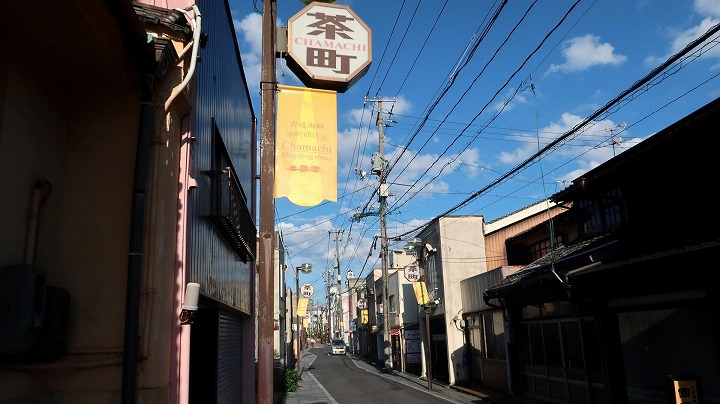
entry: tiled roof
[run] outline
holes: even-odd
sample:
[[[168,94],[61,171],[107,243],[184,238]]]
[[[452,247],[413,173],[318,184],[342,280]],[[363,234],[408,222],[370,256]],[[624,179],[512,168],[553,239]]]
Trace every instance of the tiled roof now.
[[[533,262],[524,268],[514,273],[509,275],[498,283],[492,286],[485,291],[485,295],[491,297],[502,297],[504,291],[512,289],[529,280],[547,275],[558,269],[562,266],[562,270],[567,271],[575,268],[561,265],[565,262],[581,258],[586,258],[589,264],[593,259],[592,255],[597,252],[601,252],[606,253],[617,240],[613,233],[608,233],[567,246],[561,246],[549,254]]]

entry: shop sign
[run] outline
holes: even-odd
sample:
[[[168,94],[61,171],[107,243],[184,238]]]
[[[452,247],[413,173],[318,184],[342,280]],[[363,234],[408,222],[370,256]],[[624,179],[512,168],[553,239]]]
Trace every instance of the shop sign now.
[[[367,72],[372,61],[371,42],[371,31],[365,24],[348,6],[313,2],[288,20],[288,53],[286,59],[290,68],[307,87],[344,92]]]
[[[412,364],[421,363],[421,354],[419,353],[408,353],[407,356],[407,362],[408,364]]]
[[[406,340],[415,339],[419,340],[420,338],[420,331],[418,330],[408,330],[406,329],[404,334]]]
[[[303,284],[301,287],[301,293],[304,297],[308,298],[312,297],[314,293],[314,289],[312,285],[310,284]]]
[[[404,268],[404,275],[407,280],[410,281],[414,282],[419,280],[420,278],[420,274],[419,267],[416,265],[409,265]]]

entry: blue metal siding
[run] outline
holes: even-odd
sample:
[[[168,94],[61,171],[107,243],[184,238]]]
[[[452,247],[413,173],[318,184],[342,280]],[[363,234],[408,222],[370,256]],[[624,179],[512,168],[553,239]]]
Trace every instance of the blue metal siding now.
[[[254,222],[255,214],[255,202],[256,122],[241,62],[230,11],[226,1],[202,1],[198,3],[202,17],[202,33],[207,35],[207,44],[197,52],[199,57],[193,91],[194,111],[192,130],[196,140],[193,145],[191,174],[197,182],[197,188],[190,192],[190,218],[188,252],[191,279],[202,284],[203,294],[248,314],[252,313],[253,279],[255,272],[254,258],[244,259],[236,253],[213,224],[210,217],[212,212],[213,119],[228,153],[238,181],[247,198],[247,208]],[[251,235],[257,234],[255,223],[245,223],[246,228]],[[249,240],[254,248],[254,240]]]

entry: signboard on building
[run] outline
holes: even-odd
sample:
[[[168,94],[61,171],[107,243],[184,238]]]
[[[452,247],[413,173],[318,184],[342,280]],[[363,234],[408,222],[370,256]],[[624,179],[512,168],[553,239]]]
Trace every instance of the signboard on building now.
[[[406,340],[406,351],[409,353],[414,353],[421,352],[421,344],[420,340]]]
[[[367,324],[369,321],[369,314],[367,309],[362,309],[361,312],[361,323],[363,324]]]
[[[417,302],[420,305],[426,305],[429,301],[429,297],[426,283],[423,281],[413,282],[413,289],[415,293]]]
[[[407,364],[416,364],[421,362],[421,349],[420,334],[419,330],[407,329],[404,331],[405,341],[405,350],[407,354]]]
[[[407,353],[407,363],[410,364],[419,364],[421,361],[421,354],[422,353],[419,352],[415,353]]]
[[[405,339],[408,340],[420,340],[420,331],[418,330],[410,329],[406,329],[405,332]]]
[[[371,42],[371,30],[348,6],[313,2],[288,20],[288,53],[286,59],[289,67],[307,87],[344,92],[367,72],[372,61]]]

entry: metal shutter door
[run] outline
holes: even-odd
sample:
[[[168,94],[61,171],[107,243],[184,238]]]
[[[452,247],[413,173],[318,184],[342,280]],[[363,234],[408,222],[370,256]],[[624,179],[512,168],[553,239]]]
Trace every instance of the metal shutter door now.
[[[238,404],[242,402],[242,387],[243,382],[242,371],[242,343],[243,339],[242,330],[242,320],[241,316],[226,311],[220,310],[219,316],[218,333],[218,368],[217,391],[218,403]]]

